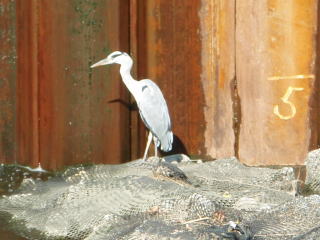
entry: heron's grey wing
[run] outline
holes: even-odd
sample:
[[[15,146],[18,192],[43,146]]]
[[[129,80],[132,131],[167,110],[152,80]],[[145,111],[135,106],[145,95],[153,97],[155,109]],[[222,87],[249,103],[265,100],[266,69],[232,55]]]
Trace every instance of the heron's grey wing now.
[[[167,105],[162,93],[158,86],[150,80],[146,79],[139,81],[141,88],[141,94],[139,99],[137,102],[139,109],[141,117],[147,127],[153,134],[161,143],[161,149],[165,151],[170,151],[172,146],[173,136],[171,130],[171,123]]]

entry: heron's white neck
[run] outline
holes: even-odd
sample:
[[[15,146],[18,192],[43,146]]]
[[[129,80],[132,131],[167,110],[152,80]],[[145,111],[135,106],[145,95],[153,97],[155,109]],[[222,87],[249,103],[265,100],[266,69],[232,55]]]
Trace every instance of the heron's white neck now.
[[[121,76],[124,83],[134,97],[136,98],[137,89],[138,85],[137,86],[137,81],[133,79],[133,78],[131,75],[131,70],[133,63],[132,65],[132,60],[130,59],[131,61],[126,62],[121,64],[120,71]]]

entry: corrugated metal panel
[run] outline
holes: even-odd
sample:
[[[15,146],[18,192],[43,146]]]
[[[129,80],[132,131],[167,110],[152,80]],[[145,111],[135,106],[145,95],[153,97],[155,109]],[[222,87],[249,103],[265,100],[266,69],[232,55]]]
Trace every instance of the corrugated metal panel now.
[[[303,1],[294,1],[268,0],[257,1],[252,0],[248,1],[237,1],[237,29],[236,40],[237,58],[236,62],[237,78],[241,103],[241,123],[239,145],[239,156],[242,162],[252,165],[302,165],[308,150],[311,130],[309,120],[310,109],[309,102],[315,77],[315,45],[317,6],[317,1],[313,0]]]
[[[133,74],[139,79],[148,77],[158,83],[167,100],[173,123],[173,130],[177,137],[174,152],[184,152],[202,157],[216,158],[227,157],[237,154],[244,163],[252,165],[301,165],[308,150],[319,146],[319,113],[320,105],[318,72],[315,67],[319,65],[316,43],[318,2],[314,0],[295,1],[267,0],[255,1],[215,0],[211,1],[111,0],[77,0],[63,1],[41,0],[18,1],[0,0],[1,59],[0,88],[1,99],[0,126],[0,162],[15,162],[36,166],[39,161],[43,167],[54,169],[65,165],[86,162],[118,163],[142,156],[146,138],[145,129],[136,111],[130,111],[127,105],[133,101],[120,79],[118,66],[113,66],[90,69],[90,65],[115,50],[130,51],[135,61]]]
[[[145,0],[131,0],[130,3],[130,53],[134,60],[134,63],[132,71],[132,75],[136,78],[143,76],[145,63],[145,56],[144,52],[145,46],[145,5]],[[130,121],[131,133],[131,159],[137,159],[143,156],[146,144],[146,140],[147,136],[146,129],[140,118],[139,114],[136,108],[131,111]],[[135,100],[131,96],[131,104],[134,104]],[[142,49],[142,51],[138,50]]]
[[[200,1],[165,1],[155,0],[153,1],[145,1],[143,26],[145,39],[142,40],[145,45],[139,45],[139,57],[140,78],[149,78],[158,83],[167,101],[173,124],[173,129],[174,133],[180,141],[176,139],[173,146],[178,153],[185,150],[190,154],[198,155],[205,154],[205,139],[204,137],[205,125],[203,108],[205,107],[204,92],[200,79],[201,71],[201,43],[199,33],[199,19],[198,12],[200,8]]]
[[[37,0],[32,0],[30,1],[17,1],[16,4],[17,25],[16,29],[17,33],[17,77],[16,81],[17,87],[17,161],[21,164],[32,165],[36,166],[39,161],[39,132],[38,95],[38,66],[37,62],[38,46],[37,10]]]
[[[16,74],[16,45],[15,22],[15,2],[7,0],[2,0],[0,3],[0,71],[0,163],[11,163],[15,161],[15,153],[16,149],[15,136],[15,125],[16,113],[15,115],[16,102],[15,98],[16,94],[16,86],[15,82]]]
[[[144,6],[139,8],[145,13],[141,16],[140,29],[139,51],[140,56],[139,60],[140,77],[147,77],[157,82],[161,88],[168,102],[173,124],[173,131],[177,137],[174,148],[176,152],[184,151],[191,155],[214,158],[234,156],[235,135],[233,129],[234,122],[233,117],[233,84],[235,76],[235,67],[234,63],[235,53],[234,47],[235,11],[234,1],[155,1],[139,2]]]
[[[45,1],[35,1],[33,6],[22,0],[17,7],[21,25],[18,30],[19,41],[19,66],[27,66],[20,68],[18,76],[18,82],[21,93],[19,97],[19,133],[21,162],[34,165],[39,161],[44,167],[52,169],[66,165],[84,162],[94,162],[117,163],[130,160],[129,109],[118,100],[128,101],[128,94],[121,83],[117,66],[100,68],[93,71],[89,67],[93,62],[105,57],[110,52],[117,49],[128,51],[129,15],[128,3],[124,1],[109,0],[99,1]],[[30,39],[30,43],[25,43],[26,39]],[[31,19],[30,23],[25,19]]]
[[[203,0],[199,13],[200,23],[201,49],[201,78],[202,88],[204,89],[205,105],[203,109],[205,118],[205,154],[213,158],[219,158],[235,156],[236,141],[239,121],[237,115],[238,103],[236,95],[235,76],[235,0],[226,1],[222,0],[210,1]]]
[[[312,150],[316,149],[320,147],[320,92],[320,53],[320,33],[319,35],[320,30],[320,26],[319,1],[317,1],[317,16],[316,37],[315,42],[316,46],[314,52],[315,50],[315,67],[314,65],[316,75],[314,81],[314,83],[311,96],[309,103],[310,110],[309,121],[310,126],[311,130],[311,134],[310,138],[309,149]]]

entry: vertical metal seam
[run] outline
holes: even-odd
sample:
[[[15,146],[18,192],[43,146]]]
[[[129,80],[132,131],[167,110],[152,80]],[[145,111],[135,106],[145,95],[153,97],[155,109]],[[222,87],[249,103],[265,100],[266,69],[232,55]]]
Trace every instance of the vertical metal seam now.
[[[39,128],[40,114],[39,116],[40,111],[39,106],[40,108],[39,99],[39,70],[38,66],[39,54],[39,0],[33,0],[32,5],[31,20],[31,29],[30,27],[31,35],[31,40],[33,43],[33,47],[34,53],[30,53],[32,59],[31,66],[33,68],[32,73],[31,80],[32,84],[31,93],[32,105],[31,107],[32,111],[31,115],[33,132],[32,135],[32,150],[31,148],[32,156],[31,163],[34,164],[40,162],[39,156],[40,152],[40,133]]]
[[[40,77],[39,62],[39,50],[40,40],[39,21],[39,10],[40,12],[39,5],[39,1],[37,0],[36,3],[36,23],[35,21],[36,27],[36,47],[37,53],[36,64],[37,74],[36,83],[37,81],[36,87],[37,85],[36,92],[36,109],[37,107],[36,119],[37,139],[37,161],[39,165],[41,160],[40,158],[41,154],[40,141],[41,136],[40,133],[40,122],[41,120],[40,115],[41,111],[40,106],[40,91],[39,93],[40,86],[39,75]]]

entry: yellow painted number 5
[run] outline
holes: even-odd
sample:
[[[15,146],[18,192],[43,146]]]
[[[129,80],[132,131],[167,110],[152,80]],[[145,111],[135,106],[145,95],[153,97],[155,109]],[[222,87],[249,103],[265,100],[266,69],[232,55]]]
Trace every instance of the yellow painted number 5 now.
[[[297,88],[289,86],[287,90],[283,97],[281,99],[283,102],[284,103],[289,105],[291,110],[291,114],[286,116],[281,114],[279,111],[279,105],[274,106],[274,110],[273,108],[274,114],[275,114],[281,119],[286,120],[290,119],[294,117],[296,113],[296,108],[294,104],[290,101],[289,102],[289,98],[294,91],[301,91],[304,89],[302,88]]]

